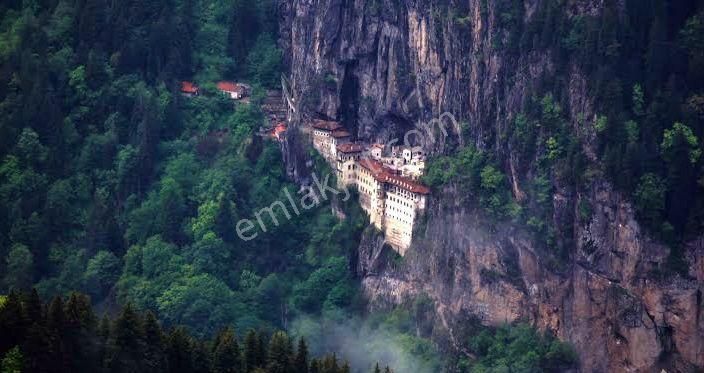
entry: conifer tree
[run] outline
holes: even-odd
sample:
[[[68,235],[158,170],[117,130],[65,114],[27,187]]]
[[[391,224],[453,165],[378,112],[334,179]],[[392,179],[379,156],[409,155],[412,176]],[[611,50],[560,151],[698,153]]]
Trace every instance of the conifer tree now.
[[[18,346],[11,349],[4,355],[0,361],[0,372],[5,373],[21,373],[23,370],[23,356]]]
[[[211,365],[209,357],[209,352],[205,342],[199,342],[193,344],[192,363],[192,373],[211,373]]]
[[[258,334],[258,342],[257,346],[258,350],[257,354],[258,358],[257,366],[261,367],[265,367],[267,362],[268,354],[268,345],[263,331]]]
[[[311,362],[310,366],[309,373],[320,373],[320,364],[318,360],[316,359],[312,359]]]
[[[52,359],[52,346],[50,338],[45,328],[41,325],[35,322],[29,328],[24,342],[22,346],[22,351],[25,356],[25,367],[26,371],[31,372],[46,373],[56,371]]]
[[[294,362],[294,369],[296,373],[300,372],[301,373],[308,373],[308,348],[304,339],[300,337],[299,341]]]
[[[63,332],[65,325],[64,326],[65,320],[64,305],[63,300],[61,296],[55,296],[52,300],[48,308],[47,313],[47,327],[53,332],[60,334]]]
[[[245,337],[244,344],[244,364],[246,373],[250,373],[254,371],[257,367],[261,367],[264,356],[260,355],[261,353],[259,341],[257,334],[254,330],[250,329],[247,333]]]
[[[109,347],[111,333],[110,332],[110,320],[107,315],[103,315],[103,317],[100,322],[97,333],[98,335],[97,360],[101,371],[106,370],[106,361],[109,356],[110,345]]]
[[[169,373],[190,373],[193,369],[193,343],[191,338],[183,327],[176,327],[169,335],[167,345],[167,354]]]
[[[131,304],[128,303],[114,322],[110,346],[111,350],[108,365],[110,372],[136,372],[141,370],[144,365],[144,358],[145,342],[143,324],[141,319]]]
[[[150,311],[148,311],[145,316],[144,323],[144,336],[145,348],[144,352],[145,358],[145,367],[148,372],[153,373],[160,373],[166,371],[166,359],[164,341],[164,336],[160,325],[154,314]]]
[[[278,331],[273,335],[269,344],[269,349],[267,369],[268,369],[269,373],[286,373],[290,371],[292,349],[290,339],[286,333],[281,331]]]
[[[30,324],[36,323],[44,326],[45,321],[44,316],[44,306],[35,288],[33,288],[27,300],[25,308],[27,317]]]
[[[221,332],[216,340],[216,344],[214,348],[212,360],[213,373],[236,373],[241,372],[242,363],[241,359],[239,346],[234,332],[231,328],[227,328],[222,332]]]
[[[21,344],[27,323],[27,319],[23,309],[19,295],[12,290],[8,295],[5,304],[0,310],[0,356],[12,348]]]
[[[378,362],[375,365],[375,367],[373,373],[381,373],[381,372]]]
[[[324,357],[321,361],[320,366],[321,364],[320,369],[321,373],[337,373],[339,372],[339,368],[338,361],[336,355],[332,354],[334,355],[329,355]]]

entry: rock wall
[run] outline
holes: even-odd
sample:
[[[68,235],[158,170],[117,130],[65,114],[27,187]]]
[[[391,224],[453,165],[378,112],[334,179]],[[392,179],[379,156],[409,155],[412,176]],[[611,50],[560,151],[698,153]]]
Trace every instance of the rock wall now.
[[[572,242],[568,264],[557,267],[534,245],[527,231],[507,223],[489,225],[481,212],[460,203],[462,195],[452,187],[434,193],[427,216],[414,237],[418,237],[401,264],[390,264],[381,241],[371,229],[365,234],[358,251],[356,267],[373,308],[401,304],[423,293],[435,300],[436,330],[429,333],[461,350],[459,337],[462,321],[468,315],[478,316],[487,325],[522,319],[554,332],[577,347],[582,371],[649,371],[663,366],[680,372],[704,367],[704,332],[702,292],[704,285],[704,238],[694,241],[685,248],[691,267],[688,279],[658,276],[670,250],[650,239],[640,229],[628,200],[614,190],[602,176],[596,175],[588,187],[579,189],[556,182],[551,224],[571,226],[570,237],[558,237]],[[501,135],[544,77],[556,73],[553,57],[545,50],[511,51],[494,47],[511,37],[500,25],[499,0],[281,0],[281,42],[295,97],[303,116],[320,116],[339,120],[361,140],[386,141],[401,135],[420,121],[426,122],[448,111],[467,127],[465,133],[434,144],[434,153],[469,144],[501,156],[517,197],[521,195],[522,182],[530,179],[534,170],[515,167],[515,156]],[[590,162],[598,163],[593,126],[586,126],[576,118],[591,118],[595,115],[586,80],[574,63],[568,63],[565,93],[574,132]],[[304,181],[305,152],[294,131],[289,131],[285,154],[291,175]],[[570,16],[600,13],[602,2],[594,0],[568,0]],[[530,22],[542,0],[524,0],[521,17],[524,24]],[[579,220],[579,201],[588,201],[594,212],[588,221]]]

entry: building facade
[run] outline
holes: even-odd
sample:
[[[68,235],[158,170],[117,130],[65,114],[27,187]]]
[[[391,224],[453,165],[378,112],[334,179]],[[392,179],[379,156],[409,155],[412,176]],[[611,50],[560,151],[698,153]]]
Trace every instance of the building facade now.
[[[385,241],[401,255],[405,255],[412,242],[414,228],[418,217],[426,208],[430,189],[416,181],[423,173],[424,157],[410,148],[393,147],[390,155],[384,156],[384,145],[375,144],[371,146],[351,142],[351,136],[338,122],[316,121],[310,126],[314,148],[336,169],[338,187],[355,187],[359,195],[359,202],[362,208],[369,216],[370,223],[385,233]]]

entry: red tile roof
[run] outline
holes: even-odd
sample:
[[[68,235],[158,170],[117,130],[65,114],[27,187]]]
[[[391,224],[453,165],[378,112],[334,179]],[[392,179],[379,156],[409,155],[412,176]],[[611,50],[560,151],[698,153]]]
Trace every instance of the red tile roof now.
[[[199,89],[195,83],[188,81],[182,81],[181,84],[181,92],[186,93],[193,94],[197,94]]]
[[[408,178],[399,175],[391,174],[384,174],[385,182],[392,184],[406,190],[414,193],[427,195],[430,194],[430,190],[428,187]]]
[[[338,152],[347,153],[359,153],[363,151],[364,150],[364,146],[360,144],[356,144],[349,143],[345,144],[341,144],[337,146],[337,150]]]
[[[381,162],[371,159],[364,159],[358,162],[363,167],[371,172],[373,177],[378,181],[394,185],[403,189],[414,193],[427,195],[430,194],[430,189],[426,186],[408,178],[396,174],[391,170],[387,169]]]
[[[337,138],[342,138],[351,137],[351,134],[345,130],[339,129],[338,130],[334,130],[331,135],[332,137]]]
[[[221,81],[216,84],[216,85],[219,90],[227,92],[240,92],[242,88],[240,85],[234,82],[228,81]]]
[[[311,126],[316,129],[328,131],[333,131],[342,128],[342,127],[338,122],[332,121],[314,120]]]

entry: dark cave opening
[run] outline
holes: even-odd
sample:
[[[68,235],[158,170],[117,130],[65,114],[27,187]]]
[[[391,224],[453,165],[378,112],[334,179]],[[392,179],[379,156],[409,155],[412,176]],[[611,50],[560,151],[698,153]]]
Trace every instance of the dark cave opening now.
[[[358,133],[358,119],[360,94],[359,81],[355,74],[355,69],[357,65],[357,61],[355,60],[346,62],[343,80],[341,87],[340,98],[339,119],[345,128],[346,128],[356,137]]]

